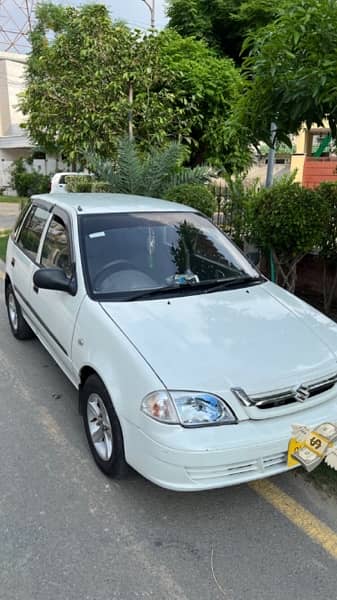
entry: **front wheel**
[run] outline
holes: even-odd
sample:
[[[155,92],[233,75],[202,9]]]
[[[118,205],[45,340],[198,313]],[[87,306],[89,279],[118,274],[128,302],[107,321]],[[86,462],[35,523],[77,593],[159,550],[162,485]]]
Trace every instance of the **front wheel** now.
[[[21,308],[16,298],[11,284],[8,283],[5,294],[6,298],[6,303],[9,322],[12,332],[15,337],[20,340],[25,340],[33,338],[34,334],[27,322],[25,320],[22,314]]]
[[[102,381],[95,375],[89,376],[81,390],[81,406],[86,434],[91,452],[96,463],[103,472],[111,477],[122,478],[126,476],[128,472],[128,467],[125,459],[123,437],[119,421],[114,409],[109,395]]]

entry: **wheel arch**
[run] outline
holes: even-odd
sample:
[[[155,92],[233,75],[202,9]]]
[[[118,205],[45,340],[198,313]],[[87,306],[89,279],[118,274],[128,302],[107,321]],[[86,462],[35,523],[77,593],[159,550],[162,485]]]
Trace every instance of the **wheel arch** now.
[[[7,291],[8,287],[11,283],[11,281],[8,274],[6,272],[5,277],[5,294]]]
[[[101,378],[99,374],[95,369],[88,365],[84,365],[80,370],[79,374],[80,382],[79,387],[83,387],[83,386],[90,375],[96,375]]]
[[[104,379],[99,372],[99,371],[92,366],[88,364],[82,366],[79,372],[79,408],[79,414],[83,416],[83,408],[82,404],[83,400],[82,391],[85,384],[87,380],[91,375],[95,375],[100,379],[107,391],[110,397],[112,403],[115,411],[115,407],[108,388]]]

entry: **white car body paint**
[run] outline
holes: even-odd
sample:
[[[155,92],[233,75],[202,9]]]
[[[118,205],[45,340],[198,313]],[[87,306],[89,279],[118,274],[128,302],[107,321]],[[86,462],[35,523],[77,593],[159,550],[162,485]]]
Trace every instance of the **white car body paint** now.
[[[81,369],[87,365],[97,372],[108,390],[122,427],[127,462],[148,479],[161,486],[178,491],[202,490],[232,485],[287,471],[287,449],[294,422],[311,428],[322,422],[337,422],[337,385],[305,401],[262,410],[253,406],[246,407],[234,394],[232,388],[241,387],[249,395],[265,395],[319,380],[337,373],[337,325],[302,301],[268,281],[257,286],[189,296],[124,302],[97,302],[87,295],[81,264],[77,219],[80,214],[165,211],[194,212],[190,208],[153,199],[101,194],[56,194],[39,196],[43,202],[58,206],[68,214],[72,224],[78,291],[72,315],[69,297],[58,317],[57,306],[50,313],[61,339],[71,340],[66,369],[63,355],[54,343],[40,332],[31,315],[27,319],[42,342],[75,385],[79,386]],[[151,392],[165,389],[209,392],[221,397],[231,408],[239,420],[236,424],[193,428],[189,429],[180,425],[159,423],[140,411],[142,399]],[[43,291],[47,302],[64,302],[64,293],[41,290],[39,301],[43,303]],[[20,253],[12,239],[9,244],[6,269],[8,276],[12,278],[11,257]],[[22,269],[19,274],[23,289],[30,289]]]

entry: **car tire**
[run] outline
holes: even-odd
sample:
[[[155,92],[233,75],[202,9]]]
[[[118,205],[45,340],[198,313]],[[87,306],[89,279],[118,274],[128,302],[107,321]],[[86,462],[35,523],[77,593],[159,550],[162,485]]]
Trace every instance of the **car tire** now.
[[[114,409],[109,395],[101,379],[96,375],[90,375],[84,384],[80,391],[80,401],[86,435],[91,452],[96,463],[103,472],[108,476],[121,479],[126,477],[129,471],[128,466],[125,460],[123,436],[120,424]]]
[[[34,338],[34,333],[24,318],[22,314],[21,308],[16,298],[11,284],[8,283],[5,294],[8,317],[11,330],[15,338],[22,340],[26,340]]]

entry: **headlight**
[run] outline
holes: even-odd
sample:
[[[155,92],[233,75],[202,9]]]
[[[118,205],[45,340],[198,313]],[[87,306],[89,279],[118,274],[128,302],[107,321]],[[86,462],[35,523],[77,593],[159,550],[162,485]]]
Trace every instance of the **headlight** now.
[[[172,391],[168,392],[164,391],[150,393],[142,401],[141,409],[144,413],[152,418],[161,422],[175,424],[180,424],[185,427],[195,427],[215,425],[232,424],[237,422],[235,415],[223,400],[214,395],[202,392]]]

